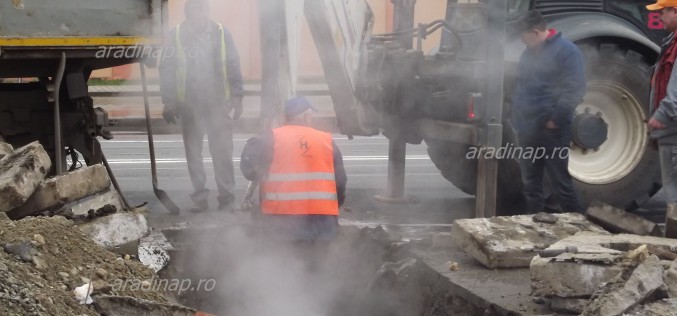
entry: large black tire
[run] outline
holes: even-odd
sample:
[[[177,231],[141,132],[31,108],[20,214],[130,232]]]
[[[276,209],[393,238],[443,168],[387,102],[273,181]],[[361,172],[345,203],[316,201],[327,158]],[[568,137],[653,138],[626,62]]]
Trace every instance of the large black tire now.
[[[642,55],[634,51],[621,48],[614,44],[594,44],[586,43],[579,45],[586,59],[586,70],[589,86],[609,85],[619,87],[631,94],[641,105],[643,116],[627,118],[640,123],[648,116],[649,84],[650,76],[649,65]],[[583,205],[586,209],[594,199],[628,210],[636,209],[644,203],[660,189],[660,167],[656,150],[649,145],[646,133],[638,137],[646,144],[634,167],[630,172],[615,180],[607,183],[599,184],[574,176],[578,173],[569,165]],[[465,156],[469,149],[468,145],[434,140],[426,140],[429,156],[445,178],[465,193],[472,195],[476,193],[477,160],[467,160]],[[518,162],[512,160],[500,160],[497,187],[498,214],[508,214],[519,213],[524,204],[521,192],[523,186],[520,175]],[[503,144],[510,142],[515,143],[514,137],[508,121],[504,121]],[[617,135],[609,133],[609,140],[616,140]],[[546,187],[545,191],[550,193],[551,189]],[[615,106],[627,106],[622,103]],[[544,179],[547,187],[548,180]],[[634,141],[627,138],[628,142]]]
[[[578,45],[586,58],[586,72],[589,90],[586,99],[596,84],[616,85],[630,93],[638,101],[641,108],[639,112],[644,117],[631,117],[634,123],[643,124],[644,120],[649,117],[649,110],[650,78],[651,74],[649,62],[639,53],[630,49],[623,48],[615,44],[584,43]],[[647,133],[643,132],[637,139],[626,139],[627,142],[640,141],[646,143],[637,159],[637,163],[628,174],[621,177],[615,181],[603,184],[596,184],[576,177],[575,167],[570,161],[570,169],[580,193],[581,200],[586,208],[593,200],[597,200],[632,211],[650,199],[661,187],[660,167],[657,151],[650,145]],[[612,145],[616,134],[609,132],[607,143]],[[620,107],[628,106],[629,103],[615,104]],[[575,159],[573,151],[571,159]],[[610,126],[610,131],[612,122],[607,122]]]

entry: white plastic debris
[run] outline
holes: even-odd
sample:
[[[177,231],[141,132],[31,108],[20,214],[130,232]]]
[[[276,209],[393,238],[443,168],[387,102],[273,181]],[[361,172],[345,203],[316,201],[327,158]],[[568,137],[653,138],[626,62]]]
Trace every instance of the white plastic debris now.
[[[87,283],[73,290],[74,293],[76,298],[81,305],[86,304],[88,305],[93,303],[93,299],[89,296],[91,295],[93,291],[93,286],[89,283]]]

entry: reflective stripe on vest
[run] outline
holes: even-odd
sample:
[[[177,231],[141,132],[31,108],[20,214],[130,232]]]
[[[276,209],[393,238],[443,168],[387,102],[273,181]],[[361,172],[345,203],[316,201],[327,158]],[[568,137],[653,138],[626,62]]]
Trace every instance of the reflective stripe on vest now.
[[[181,23],[176,28],[176,45],[178,57],[176,72],[176,79],[177,85],[176,90],[176,94],[177,101],[184,103],[186,102],[185,97],[186,92],[187,70],[187,60],[185,50],[182,43],[180,33]],[[224,83],[224,93],[225,100],[230,100],[230,87],[227,74],[227,55],[224,29],[222,25],[217,23],[219,29],[221,40],[220,51],[222,67],[222,72]]]
[[[261,183],[262,211],[266,214],[293,215],[339,215],[335,176],[333,165],[333,144],[330,134],[318,131],[311,128],[302,126],[288,125],[273,130],[274,140],[273,160],[266,179]]]

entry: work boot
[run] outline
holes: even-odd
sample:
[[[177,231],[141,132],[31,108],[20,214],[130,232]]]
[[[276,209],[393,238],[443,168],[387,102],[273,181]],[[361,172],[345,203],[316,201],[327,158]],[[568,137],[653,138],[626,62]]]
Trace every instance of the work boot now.
[[[665,238],[673,238],[677,239],[677,203],[668,203],[666,212],[665,233]]]
[[[190,212],[193,213],[201,213],[205,212],[209,210],[209,206],[207,201],[202,201],[200,202],[196,202],[194,207],[190,209]]]
[[[233,211],[234,207],[235,197],[231,194],[232,195],[220,196],[218,198],[219,203],[218,206],[218,210],[221,211]]]

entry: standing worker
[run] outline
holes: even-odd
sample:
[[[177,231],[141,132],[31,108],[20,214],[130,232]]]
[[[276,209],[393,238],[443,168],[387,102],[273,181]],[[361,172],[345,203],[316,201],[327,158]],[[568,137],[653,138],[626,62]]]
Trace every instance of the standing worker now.
[[[541,151],[546,154],[541,157],[521,157],[520,164],[528,215],[544,210],[543,176],[546,169],[553,186],[554,192],[559,199],[563,212],[584,212],[568,169],[569,146],[572,135],[571,127],[575,109],[582,101],[586,88],[583,56],[578,48],[554,29],[548,29],[544,17],[537,11],[533,10],[526,13],[518,23],[521,38],[527,47],[520,58],[519,67],[519,77],[515,93],[512,99],[512,122],[517,135],[519,145],[522,149],[531,148],[534,152]]]
[[[321,132],[310,127],[314,108],[304,97],[297,97],[287,101],[285,108],[285,125],[249,140],[243,150],[240,168],[246,179],[260,182],[260,192],[261,208],[266,229],[284,238],[299,241],[331,240],[337,235],[339,208],[344,202],[347,178],[345,172],[341,153],[329,133]]]
[[[194,191],[190,196],[196,206],[190,211],[195,212],[205,211],[209,208],[208,201],[209,191],[206,187],[206,178],[202,154],[204,134],[208,136],[209,148],[213,161],[216,182],[218,190],[218,210],[230,209],[234,201],[234,170],[232,158],[233,144],[232,120],[238,120],[242,114],[243,85],[238,52],[230,34],[222,25],[210,20],[208,0],[188,0],[185,5],[185,21],[170,31],[160,66],[162,99],[164,104],[163,117],[168,123],[175,123],[177,118],[181,119],[182,133],[188,168]],[[233,111],[232,119],[228,114]]]
[[[665,40],[653,75],[651,87],[650,102],[652,116],[648,121],[651,137],[657,140],[662,174],[662,184],[666,194],[667,209],[666,216],[665,237],[672,238],[677,238],[677,71],[673,66],[677,57],[677,43],[674,39],[674,34],[677,30],[677,0],[658,0],[656,4],[646,6],[648,10],[659,11],[660,17],[665,29],[671,33]]]

